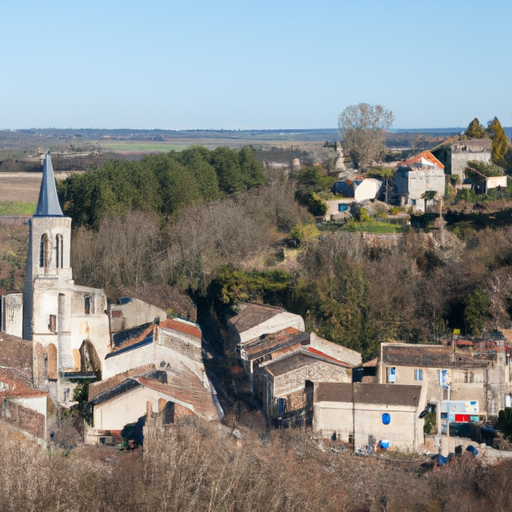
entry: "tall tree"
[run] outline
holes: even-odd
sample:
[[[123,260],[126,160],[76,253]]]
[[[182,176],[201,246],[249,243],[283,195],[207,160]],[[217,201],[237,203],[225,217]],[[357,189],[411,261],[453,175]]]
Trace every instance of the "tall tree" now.
[[[491,160],[497,165],[501,167],[507,167],[506,155],[508,147],[508,139],[497,117],[496,117],[489,123],[488,130],[492,139],[491,152]]]
[[[484,128],[480,123],[478,119],[475,117],[468,126],[465,132],[466,137],[470,139],[487,138],[488,136]]]
[[[346,107],[339,116],[338,121],[339,134],[342,139],[343,146],[346,154],[350,156],[353,162],[355,169],[369,165],[378,158],[384,149],[384,132],[392,126],[394,119],[393,113],[380,105],[370,105],[366,103]]]

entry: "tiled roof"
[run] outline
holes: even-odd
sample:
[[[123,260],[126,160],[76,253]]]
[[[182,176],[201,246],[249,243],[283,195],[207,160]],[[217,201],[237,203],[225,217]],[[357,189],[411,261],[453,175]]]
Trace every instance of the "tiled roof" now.
[[[400,162],[396,166],[396,168],[405,167],[411,167],[415,164],[421,164],[425,162],[435,166],[440,169],[444,169],[444,166],[430,151],[426,150],[418,154],[412,156]]]
[[[149,364],[147,365],[141,366],[116,375],[108,379],[97,382],[91,383],[89,387],[89,401],[90,401],[107,391],[115,387],[136,376],[142,375],[156,369],[154,364]]]
[[[14,368],[23,373],[28,378],[32,379],[33,355],[33,350],[34,346],[33,342],[25,340],[16,336],[8,334],[4,332],[0,332],[0,367],[10,368]]]
[[[459,353],[453,354],[453,348],[440,345],[427,345],[397,344],[395,345],[382,345],[382,362],[387,365],[444,368],[455,366],[479,367],[485,366],[485,362],[478,362]]]
[[[343,367],[351,367],[351,365],[334,360],[325,356],[322,357],[308,352],[304,353],[296,353],[289,356],[267,364],[261,367],[270,374],[276,377],[309,365],[315,364],[322,361],[325,362]]]
[[[421,386],[414,386],[391,384],[381,384],[359,383],[350,384],[346,383],[319,383],[315,388],[315,402],[329,402],[352,403],[352,395],[356,404],[367,404],[417,407],[419,403],[421,391]]]
[[[47,393],[42,392],[33,388],[31,379],[26,377],[23,372],[18,371],[14,368],[0,368],[0,397],[28,397],[45,396]]]
[[[240,308],[240,312],[229,320],[232,325],[236,328],[239,333],[244,332],[286,311],[282,308],[265,305],[250,303],[243,303]]]
[[[166,371],[167,377],[167,382],[162,382],[153,378],[143,377],[138,377],[136,380],[144,386],[162,393],[171,399],[180,402],[186,406],[188,405],[195,413],[209,419],[214,419],[218,414],[212,398],[211,390],[205,387],[197,375],[181,364],[177,364]]]
[[[266,334],[255,341],[248,344],[243,347],[249,361],[257,359],[271,353],[296,345],[300,345],[308,341],[310,337],[310,333],[302,332],[294,328],[290,327],[275,333]]]
[[[175,319],[168,319],[160,323],[160,327],[169,329],[184,333],[197,338],[200,340],[202,336],[200,328],[197,325],[190,322],[182,321]]]

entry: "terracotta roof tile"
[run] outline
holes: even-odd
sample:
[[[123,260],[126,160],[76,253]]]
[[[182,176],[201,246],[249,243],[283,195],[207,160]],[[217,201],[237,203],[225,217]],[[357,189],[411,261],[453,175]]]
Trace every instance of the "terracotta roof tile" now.
[[[192,324],[188,322],[172,319],[168,319],[160,323],[160,327],[166,328],[187,334],[195,337],[201,340],[202,335],[200,328],[196,324]]]
[[[399,406],[407,406],[418,407],[421,393],[421,386],[414,386],[393,384],[347,383],[319,383],[315,388],[315,402],[328,402],[351,403],[353,394],[355,403],[360,404],[367,404]]]
[[[418,154],[412,156],[400,162],[396,166],[397,168],[402,167],[410,167],[416,163],[421,163],[422,159],[424,159],[431,163],[440,169],[444,169],[444,166],[430,151],[426,150]]]

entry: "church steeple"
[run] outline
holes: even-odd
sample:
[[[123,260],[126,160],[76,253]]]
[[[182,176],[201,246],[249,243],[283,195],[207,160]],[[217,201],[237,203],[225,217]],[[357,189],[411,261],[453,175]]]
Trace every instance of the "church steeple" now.
[[[59,203],[58,198],[53,168],[50,156],[50,152],[47,152],[45,156],[43,170],[43,175],[37,207],[34,216],[37,217],[53,217],[57,216],[64,217],[63,213]]]

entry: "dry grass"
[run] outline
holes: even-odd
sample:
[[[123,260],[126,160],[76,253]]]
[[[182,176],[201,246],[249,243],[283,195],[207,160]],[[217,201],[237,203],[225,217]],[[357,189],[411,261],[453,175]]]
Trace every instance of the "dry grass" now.
[[[0,425],[0,511],[211,511],[226,512],[273,511],[400,512],[423,511],[439,512],[506,511],[511,509],[512,491],[507,483],[512,463],[491,467],[482,467],[473,460],[462,459],[453,466],[418,477],[418,471],[396,468],[379,459],[355,457],[350,453],[321,452],[304,432],[277,432],[264,440],[243,428],[241,440],[230,435],[229,429],[220,429],[219,425],[192,420],[185,424],[173,427],[168,434],[146,436],[146,456],[143,461],[141,452],[127,453],[101,448],[82,447],[72,451],[66,458],[58,451],[46,452],[17,437],[10,428]]]

